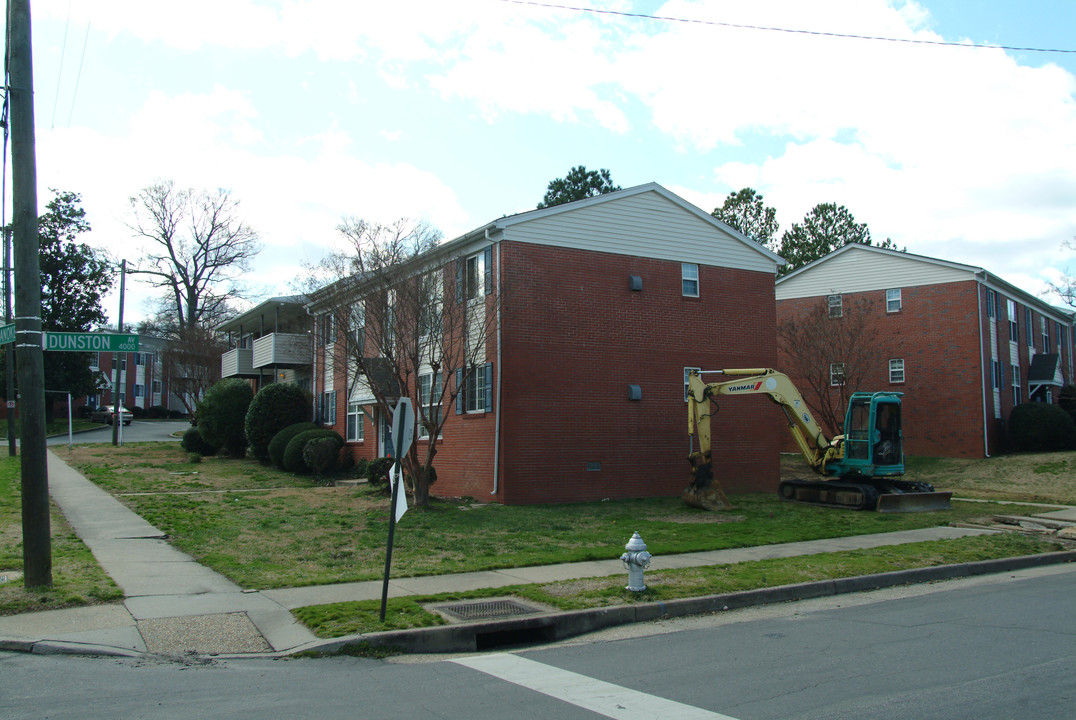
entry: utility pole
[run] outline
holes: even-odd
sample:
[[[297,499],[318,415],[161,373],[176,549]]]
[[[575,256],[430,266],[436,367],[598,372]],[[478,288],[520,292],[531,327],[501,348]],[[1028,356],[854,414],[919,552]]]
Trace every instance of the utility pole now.
[[[114,447],[120,445],[122,432],[121,428],[122,422],[121,410],[122,406],[120,399],[122,390],[126,389],[126,379],[120,363],[121,356],[126,360],[126,355],[118,352],[113,354],[113,368],[115,380],[113,387],[113,400],[114,410],[112,426],[112,443]],[[123,318],[125,289],[126,259],[121,259],[121,268],[117,333],[123,333]]]
[[[6,379],[5,397],[7,402],[6,412],[7,422],[7,437],[9,457],[16,457],[15,412],[15,373],[14,358],[15,348],[13,344],[5,349]],[[3,254],[4,274],[3,285],[5,314],[4,319],[5,324],[12,324],[11,281],[11,232],[9,228],[4,228],[4,247]]]
[[[11,109],[15,291],[15,340],[20,394],[22,507],[24,582],[26,587],[52,586],[52,567],[45,425],[45,407],[43,370],[38,219],[30,7],[29,0],[8,0],[7,90]]]

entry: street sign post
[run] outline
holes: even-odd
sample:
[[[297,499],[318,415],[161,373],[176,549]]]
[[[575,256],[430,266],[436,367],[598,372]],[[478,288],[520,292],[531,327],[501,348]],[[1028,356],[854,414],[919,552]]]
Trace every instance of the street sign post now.
[[[42,348],[46,351],[87,352],[109,352],[118,353],[139,351],[139,336],[134,334],[57,332],[42,332]]]
[[[380,621],[384,621],[386,612],[389,577],[397,512],[400,502],[404,503],[404,509],[406,509],[406,497],[403,486],[402,458],[413,442],[415,415],[411,400],[406,397],[400,397],[394,410],[391,430],[395,448],[394,464],[390,477],[393,483],[383,589],[380,610]]]

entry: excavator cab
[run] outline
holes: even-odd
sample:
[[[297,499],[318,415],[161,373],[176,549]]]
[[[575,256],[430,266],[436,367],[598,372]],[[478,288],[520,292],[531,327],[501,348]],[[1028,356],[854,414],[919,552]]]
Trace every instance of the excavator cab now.
[[[875,393],[854,393],[850,399],[845,421],[844,456],[839,469],[833,468],[842,476],[851,475],[869,477],[903,475],[904,471],[901,423],[901,403],[902,393],[879,392]]]

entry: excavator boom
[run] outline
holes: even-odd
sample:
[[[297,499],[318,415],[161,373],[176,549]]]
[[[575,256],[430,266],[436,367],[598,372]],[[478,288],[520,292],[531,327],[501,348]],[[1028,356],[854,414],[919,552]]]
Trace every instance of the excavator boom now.
[[[717,406],[712,401],[719,395],[765,394],[784,411],[792,437],[811,469],[823,478],[818,480],[785,480],[779,486],[780,496],[787,500],[820,505],[894,512],[949,509],[951,493],[938,493],[927,483],[912,483],[898,479],[904,472],[900,425],[901,393],[854,393],[850,401],[844,434],[828,439],[793,382],[783,373],[768,368],[723,369],[712,372],[732,379],[709,383],[704,382],[699,371],[691,371],[688,377],[688,437],[698,437],[699,449],[690,453],[691,481],[682,496],[689,505],[711,510],[729,507],[728,499],[713,473],[710,418]]]

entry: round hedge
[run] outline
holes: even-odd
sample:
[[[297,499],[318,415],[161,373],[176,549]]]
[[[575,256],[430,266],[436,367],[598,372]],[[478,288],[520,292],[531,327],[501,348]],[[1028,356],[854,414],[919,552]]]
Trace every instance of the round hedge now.
[[[253,455],[262,462],[267,462],[270,458],[268,447],[273,438],[278,432],[286,427],[309,419],[312,411],[312,400],[299,386],[292,383],[275,383],[266,386],[255,395],[246,412],[244,423],[245,433]]]
[[[1027,402],[1014,407],[1010,414],[1009,431],[1015,449],[1022,451],[1050,451],[1076,449],[1076,424],[1068,413],[1059,406],[1041,402]]]
[[[310,421],[306,421],[287,426],[276,433],[271,440],[268,446],[268,454],[270,459],[273,464],[282,470],[285,469],[284,462],[284,455],[286,447],[290,440],[300,433],[308,430],[319,429],[319,426],[315,423]]]
[[[283,457],[284,470],[298,474],[304,474],[310,471],[303,456],[303,452],[308,441],[317,438],[328,437],[337,439],[338,449],[344,445],[344,440],[337,432],[327,429],[316,429],[301,432],[292,438],[286,446]]]
[[[342,443],[337,436],[314,437],[308,440],[303,447],[302,455],[304,463],[313,473],[317,477],[327,476],[337,468]]]
[[[181,441],[181,445],[182,449],[189,453],[194,453],[200,456],[214,455],[217,449],[206,443],[197,427],[191,427],[184,432]]]
[[[246,451],[247,441],[244,431],[245,415],[253,397],[253,390],[247,381],[237,378],[228,378],[217,383],[210,387],[197,409],[198,430],[207,443],[216,448],[223,448],[231,457],[243,457]]]

